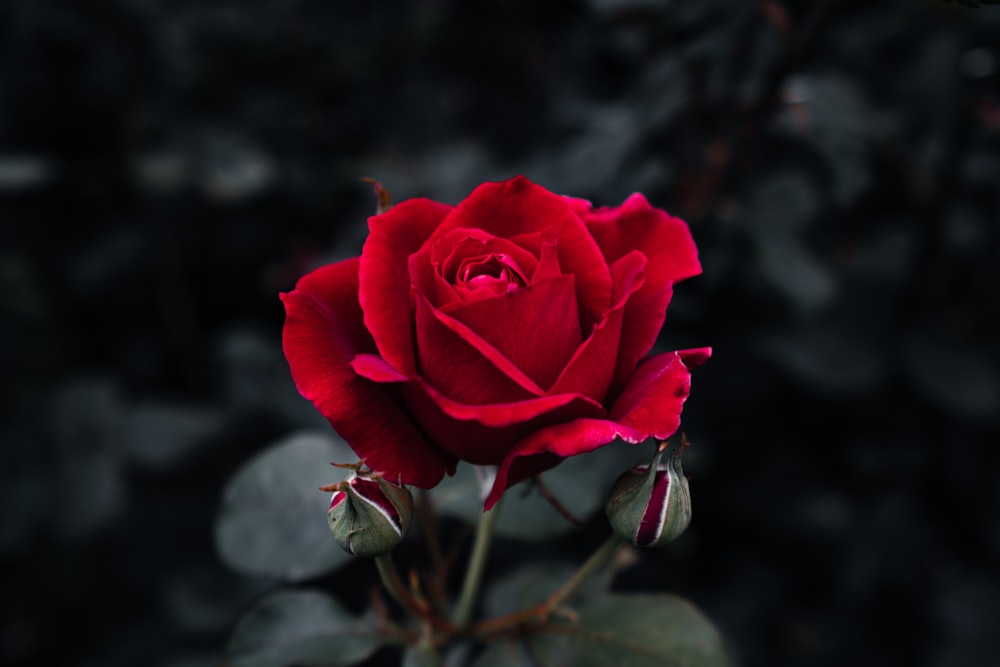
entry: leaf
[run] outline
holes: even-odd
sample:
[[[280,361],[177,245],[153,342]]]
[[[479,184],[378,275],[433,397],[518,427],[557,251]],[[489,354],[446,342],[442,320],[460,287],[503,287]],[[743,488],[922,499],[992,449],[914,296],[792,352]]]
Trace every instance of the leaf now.
[[[603,507],[611,484],[620,474],[646,457],[646,450],[616,442],[594,452],[568,458],[555,468],[543,474],[542,478],[548,490],[578,519],[585,520]],[[553,539],[574,530],[575,526],[558,512],[528,481],[511,488],[504,494],[500,517],[495,528],[495,535],[529,541]],[[479,482],[473,466],[460,463],[454,477],[447,478],[432,491],[436,509],[443,513],[476,524],[483,513]]]
[[[216,546],[224,561],[236,570],[246,574],[278,577],[291,581],[299,581],[323,574],[348,562],[352,558],[338,546],[330,534],[325,514],[329,498],[318,490],[319,486],[333,482],[342,474],[329,466],[329,462],[350,462],[357,458],[344,442],[331,435],[301,432],[266,450],[245,464],[227,484],[215,528]]]
[[[232,667],[336,667],[355,664],[366,659],[378,648],[393,641],[378,633],[374,619],[355,617],[343,609],[333,598],[315,591],[299,591],[283,590],[267,596],[240,621],[230,639],[227,649]]]
[[[123,446],[126,453],[134,464],[153,471],[169,469],[178,465],[205,445],[207,440],[221,429],[224,414],[220,411],[209,407],[172,403],[152,402],[135,406],[125,421]]]
[[[729,664],[719,632],[696,608],[684,599],[669,594],[642,594],[638,595],[606,594],[583,600],[572,609],[578,616],[574,622],[558,616],[538,631],[526,636],[527,648],[538,663],[546,666],[603,667],[610,665],[628,665],[632,667],[724,667]]]
[[[431,645],[422,645],[418,644],[409,646],[403,655],[402,667],[443,667],[444,663],[439,653]]]
[[[552,562],[548,563],[534,563],[516,570],[491,586],[485,595],[484,606],[487,614],[492,617],[508,614],[541,603],[567,581],[574,572],[573,566],[564,562]]]

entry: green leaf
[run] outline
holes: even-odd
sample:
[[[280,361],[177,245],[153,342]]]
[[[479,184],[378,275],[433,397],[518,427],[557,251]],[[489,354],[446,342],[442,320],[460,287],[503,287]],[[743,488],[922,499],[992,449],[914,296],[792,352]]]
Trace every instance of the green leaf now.
[[[227,649],[232,667],[336,667],[352,665],[365,660],[379,647],[392,642],[390,638],[380,635],[373,619],[355,617],[346,611],[332,598],[319,592],[283,590],[272,594],[265,598],[240,621],[230,639]]]
[[[538,630],[525,636],[527,648],[538,664],[553,667],[603,667],[609,665],[628,665],[632,667],[724,667],[729,664],[720,635],[713,625],[689,602],[679,597],[666,594],[606,594],[583,600],[572,608],[578,617],[575,621],[567,620],[560,615]]]
[[[616,442],[594,452],[568,458],[555,468],[543,474],[542,478],[549,491],[578,519],[586,520],[603,507],[611,484],[625,470],[648,458],[647,449]],[[538,541],[557,538],[575,529],[575,525],[564,517],[527,481],[506,491],[500,516],[495,527],[495,535],[529,541]],[[480,486],[474,466],[464,463],[459,465],[454,477],[447,478],[431,492],[437,509],[443,513],[473,523],[477,523],[482,513],[483,503],[480,497]]]
[[[300,581],[326,573],[347,562],[352,558],[336,544],[329,530],[326,518],[329,496],[317,490],[319,486],[331,483],[343,477],[343,473],[329,466],[329,462],[352,462],[358,459],[345,443],[331,434],[303,433],[292,436],[263,452],[245,464],[227,484],[215,527],[216,546],[223,559],[233,568],[246,574],[277,577],[291,581]]]

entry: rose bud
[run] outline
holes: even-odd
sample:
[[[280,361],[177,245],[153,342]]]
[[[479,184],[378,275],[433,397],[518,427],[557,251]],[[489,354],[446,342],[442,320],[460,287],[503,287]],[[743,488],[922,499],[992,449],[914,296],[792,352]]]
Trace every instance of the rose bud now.
[[[687,527],[690,522],[692,512],[688,482],[682,473],[681,454],[683,447],[675,447],[669,451],[667,463],[661,465],[660,460],[667,447],[663,442],[649,465],[638,466],[624,473],[615,483],[610,493],[606,511],[613,530],[623,539],[637,547],[662,547],[677,538]]]
[[[378,476],[371,478],[355,475],[335,487],[328,513],[328,521],[331,531],[339,545],[349,553],[364,557],[375,557],[389,552],[402,540],[408,530],[413,512],[413,501],[410,493],[405,487],[391,483]]]

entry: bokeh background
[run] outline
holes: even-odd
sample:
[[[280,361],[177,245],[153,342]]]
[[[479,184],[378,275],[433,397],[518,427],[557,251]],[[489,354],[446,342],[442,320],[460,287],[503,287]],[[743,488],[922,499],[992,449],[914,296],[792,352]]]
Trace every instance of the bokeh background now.
[[[721,627],[739,665],[924,665],[937,667],[1000,664],[1000,483],[1000,5],[935,0],[700,2],[629,0],[352,2],[256,0],[206,2],[7,0],[0,13],[0,664],[198,667],[215,664],[238,614],[273,583],[238,575],[221,564],[212,543],[213,520],[224,483],[247,458],[288,433],[326,425],[294,391],[280,352],[281,307],[276,295],[312,267],[359,253],[375,198],[358,176],[376,177],[399,199],[422,195],[455,204],[478,183],[523,174],[555,191],[613,206],[635,190],[688,221],[701,251],[705,274],[679,287],[659,344],[665,349],[712,344],[716,356],[696,373],[683,427],[694,444],[686,462],[694,494],[695,523],[680,541],[621,575],[623,587],[670,590],[689,596]],[[323,583],[360,605],[367,592],[350,583],[372,573],[356,566]]]

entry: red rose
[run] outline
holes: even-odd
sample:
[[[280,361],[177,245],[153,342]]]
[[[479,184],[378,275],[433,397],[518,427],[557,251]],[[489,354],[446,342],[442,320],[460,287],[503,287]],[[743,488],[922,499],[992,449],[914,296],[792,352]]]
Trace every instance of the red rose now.
[[[424,199],[408,200],[369,220],[370,233],[361,256],[324,267],[301,278],[294,291],[281,295],[287,312],[282,345],[299,391],[308,398],[365,462],[388,479],[425,488],[433,487],[461,461],[500,466],[485,508],[489,509],[512,484],[556,466],[562,459],[596,449],[619,438],[631,443],[673,435],[690,385],[689,369],[709,357],[709,348],[665,353],[642,360],[657,339],[675,282],[701,273],[696,248],[684,222],[650,206],[642,195],[634,194],[619,207],[594,209],[587,201],[557,196],[521,176],[506,182],[482,184],[455,208]]]

